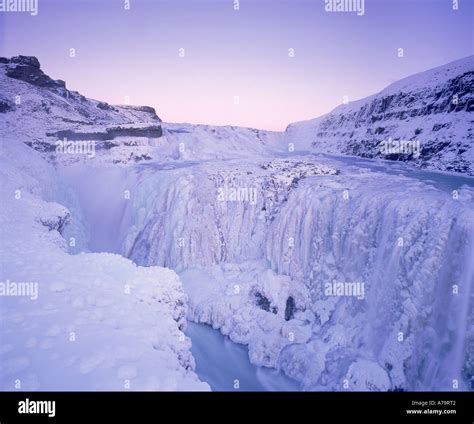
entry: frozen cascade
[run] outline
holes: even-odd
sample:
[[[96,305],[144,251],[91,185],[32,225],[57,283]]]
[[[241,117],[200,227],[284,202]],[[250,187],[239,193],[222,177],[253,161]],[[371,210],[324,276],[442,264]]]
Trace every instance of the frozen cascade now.
[[[403,194],[407,187],[391,189],[373,186],[373,182],[363,181],[364,190],[354,187],[353,201],[344,201],[343,197],[313,186],[306,192],[295,192],[291,201],[281,211],[267,244],[267,254],[275,271],[304,279],[309,288],[317,325],[313,329],[314,335],[321,339],[334,336],[334,326],[339,325],[343,328],[344,342],[334,344],[336,348],[358,346],[358,354],[363,351],[389,369],[393,385],[418,389],[451,389],[465,361],[464,337],[468,332],[466,320],[472,318],[472,312],[469,308],[470,293],[473,277],[472,266],[473,238],[472,223],[474,219],[472,209],[460,211],[452,204],[452,199],[441,200],[435,191],[432,197],[424,193],[420,198]],[[358,308],[354,299],[342,299],[332,305],[321,289],[327,281],[364,282],[367,301]],[[286,240],[288,234],[302,242],[289,247]],[[454,285],[459,285],[459,294],[452,295]],[[464,379],[468,380],[472,372],[465,369]],[[471,191],[464,194],[470,203]],[[472,358],[472,350],[466,356]]]
[[[472,341],[473,316],[471,302],[474,268],[473,270],[474,252],[474,222],[471,216],[466,223],[469,235],[466,239],[466,257],[463,264],[457,259],[458,253],[454,249],[451,258],[458,270],[458,282],[456,286],[446,287],[447,296],[439,296],[435,301],[434,307],[435,313],[431,323],[431,328],[440,328],[447,327],[444,334],[439,332],[435,336],[432,348],[427,353],[422,371],[420,388],[427,387],[436,391],[439,384],[438,380],[443,377],[447,380],[443,382],[446,387],[463,386],[457,382],[462,381],[464,377],[471,375],[471,385],[472,383],[472,359],[474,355]],[[453,267],[447,260],[442,271],[440,280],[449,280],[453,272]],[[467,236],[454,233],[451,241]],[[454,288],[459,293],[453,298],[449,295]],[[449,303],[447,299],[453,299]]]
[[[473,373],[473,353],[466,334],[472,335],[472,309],[471,305],[473,222],[473,189],[467,186],[462,187],[457,198],[429,183],[404,176],[371,171],[368,165],[349,172],[343,168],[336,170],[331,160],[292,158],[257,163],[226,161],[163,169],[147,166],[134,173],[134,181],[129,181],[132,195],[122,217],[122,252],[139,264],[167,266],[178,271],[248,261],[262,261],[278,275],[289,276],[293,289],[300,293],[295,309],[303,314],[292,320],[298,330],[311,328],[311,335],[293,342],[285,340],[260,345],[249,336],[242,337],[242,322],[216,321],[230,311],[215,309],[209,314],[190,297],[194,320],[216,325],[233,339],[249,345],[251,360],[260,365],[280,367],[291,377],[300,380],[305,388],[340,388],[343,380],[348,380],[354,389],[388,389],[393,388],[453,390],[453,380],[459,379],[460,388],[468,385]],[[352,296],[328,296],[323,289],[331,282],[364,284],[363,300]],[[219,201],[218,190],[226,187],[255,188],[258,194],[255,201]],[[285,320],[269,329],[280,337]],[[218,304],[211,298],[198,300],[202,304]],[[372,376],[361,383],[360,374]],[[453,285],[458,285],[458,294],[453,293]],[[250,334],[255,330],[246,328],[245,332]],[[307,289],[307,298],[300,296]]]

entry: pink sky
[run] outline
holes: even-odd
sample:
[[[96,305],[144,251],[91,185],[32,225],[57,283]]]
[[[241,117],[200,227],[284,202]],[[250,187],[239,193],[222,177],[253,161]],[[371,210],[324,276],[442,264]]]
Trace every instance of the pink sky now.
[[[459,10],[453,10],[451,0],[365,0],[365,14],[324,12],[324,0],[240,0],[240,10],[235,11],[231,0],[173,1],[132,0],[130,10],[124,10],[122,1],[76,1],[40,0],[38,16],[9,13],[0,14],[0,55],[7,56],[21,54],[37,56],[47,74],[66,81],[69,88],[96,99],[121,104],[128,95],[132,104],[153,106],[164,121],[244,126],[282,130],[291,122],[314,118],[329,111],[342,102],[344,96],[354,100],[377,92],[395,80],[472,54],[472,24],[473,2],[461,1]],[[404,58],[397,57],[398,47],[404,48]],[[70,58],[69,48],[76,48],[76,57]],[[179,48],[185,48],[185,57],[179,57]],[[295,57],[289,57],[289,48],[294,49]]]

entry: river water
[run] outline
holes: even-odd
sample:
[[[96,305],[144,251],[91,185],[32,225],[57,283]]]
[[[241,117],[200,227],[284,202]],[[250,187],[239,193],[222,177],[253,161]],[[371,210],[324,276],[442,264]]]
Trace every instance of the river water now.
[[[218,331],[207,325],[188,322],[186,333],[191,339],[192,343],[191,351],[196,361],[196,372],[200,379],[207,382],[213,391],[296,391],[300,390],[298,383],[288,377],[278,370],[256,366],[250,363],[246,346],[232,342],[228,337],[224,336]]]

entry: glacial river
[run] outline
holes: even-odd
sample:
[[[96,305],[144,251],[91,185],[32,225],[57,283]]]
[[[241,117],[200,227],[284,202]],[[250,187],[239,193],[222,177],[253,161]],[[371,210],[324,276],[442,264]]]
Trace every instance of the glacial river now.
[[[207,382],[213,391],[296,391],[300,390],[298,383],[277,370],[256,366],[250,363],[246,346],[232,342],[228,337],[224,336],[218,331],[207,325],[188,322],[186,334],[191,338],[192,344],[191,350],[196,362],[196,372],[200,379]],[[239,389],[233,388],[238,384]]]

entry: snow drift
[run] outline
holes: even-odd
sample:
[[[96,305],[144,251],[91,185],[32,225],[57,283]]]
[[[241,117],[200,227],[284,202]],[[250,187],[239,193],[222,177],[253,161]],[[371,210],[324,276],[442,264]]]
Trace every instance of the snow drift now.
[[[183,333],[186,323],[187,299],[178,276],[172,270],[156,267],[143,268],[118,255],[85,253],[70,255],[67,250],[75,245],[75,237],[63,237],[72,218],[69,209],[57,202],[68,203],[72,195],[62,183],[54,168],[38,153],[17,140],[2,138],[0,164],[1,187],[0,229],[0,286],[2,293],[0,300],[0,390],[209,390],[208,385],[199,381],[194,371],[194,360],[190,352],[190,341]]]

